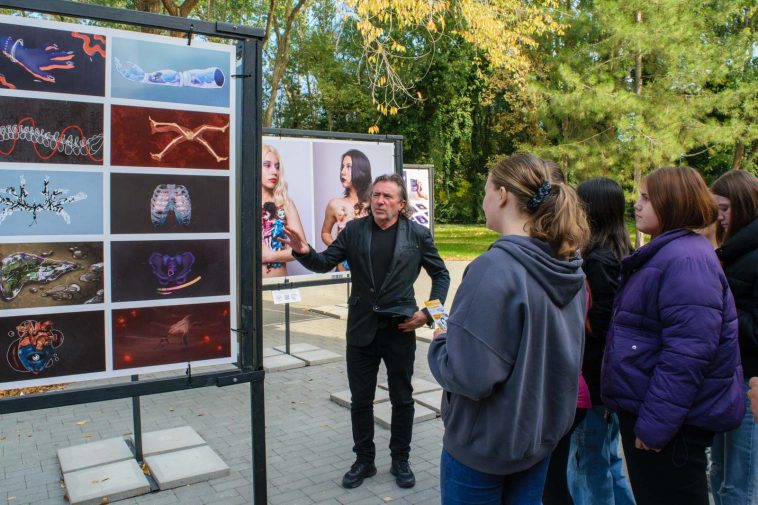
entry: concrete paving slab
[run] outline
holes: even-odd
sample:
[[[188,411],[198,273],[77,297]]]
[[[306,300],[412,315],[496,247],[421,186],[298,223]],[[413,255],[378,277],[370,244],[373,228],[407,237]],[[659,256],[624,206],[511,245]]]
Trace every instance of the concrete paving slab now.
[[[347,319],[348,309],[344,304],[337,304],[335,305],[326,305],[315,307],[310,308],[309,310],[314,313],[319,314],[338,319]]]
[[[415,333],[416,337],[416,340],[428,343],[432,341],[434,330],[425,326],[420,328],[416,329]]]
[[[279,351],[274,348],[270,347],[265,347],[267,348],[263,348],[263,356],[264,358],[268,357],[275,356],[282,354],[282,351]]]
[[[416,403],[433,410],[438,416],[441,412],[441,405],[443,390],[439,390],[423,393],[416,395],[414,393],[414,399]]]
[[[436,382],[432,382],[417,378],[413,377],[412,380],[412,385],[414,394],[418,394],[441,389],[441,387]],[[378,387],[384,389],[389,389],[389,385],[385,382],[378,384]]]
[[[297,368],[304,367],[307,365],[304,361],[287,354],[280,354],[280,355],[268,357],[264,357],[263,362],[264,370],[267,372],[271,372],[282,371]]]
[[[320,350],[320,348],[316,346],[306,343],[291,343],[290,348],[290,353],[294,355],[295,354],[300,352],[304,352]],[[286,352],[286,345],[283,344],[278,346],[274,346],[273,349],[282,353]]]
[[[62,473],[67,473],[93,467],[100,465],[122,461],[134,458],[134,455],[124,439],[120,437],[59,449],[58,456]]]
[[[145,461],[149,468],[153,477],[161,490],[170,489],[230,475],[230,468],[211,448],[206,445],[199,447],[176,451],[145,457]]]
[[[143,456],[153,455],[183,449],[201,446],[206,444],[205,440],[190,426],[181,427],[144,433],[143,434]]]
[[[391,425],[391,402],[383,402],[374,406],[374,419],[377,424],[387,429],[389,429]],[[436,418],[437,414],[432,410],[417,404],[414,409],[414,424]]]
[[[334,352],[327,350],[320,349],[306,352],[292,352],[293,356],[306,362],[306,364],[310,366],[334,362],[343,360],[343,356]]]
[[[337,404],[346,408],[350,408],[351,404],[351,395],[349,390],[345,390],[330,394],[330,399]],[[377,388],[375,395],[374,404],[376,404],[384,402],[389,401],[389,392],[386,390]]]
[[[64,478],[69,504],[74,505],[98,505],[141,495],[150,492],[150,485],[141,468],[134,459],[116,462],[82,470],[65,473]]]

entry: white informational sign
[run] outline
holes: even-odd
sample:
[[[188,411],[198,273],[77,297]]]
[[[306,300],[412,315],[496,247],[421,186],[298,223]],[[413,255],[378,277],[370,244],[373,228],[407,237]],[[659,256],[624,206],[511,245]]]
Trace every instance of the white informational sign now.
[[[75,24],[49,22],[34,18],[0,16],[0,389],[34,386],[147,373],[237,361],[238,348],[231,329],[237,320],[236,224],[235,87],[230,84],[235,58],[235,45],[205,43]]]
[[[278,290],[272,291],[273,299],[275,304],[281,304],[299,302],[301,301],[301,294],[299,289],[287,289],[283,290]]]
[[[431,187],[429,179],[430,171],[427,169],[404,169],[403,174],[409,194],[409,200],[408,204],[413,213],[410,219],[428,228],[431,228],[430,210],[431,204],[430,195]]]
[[[311,246],[321,252],[332,242],[350,220],[366,216],[370,202],[370,188],[374,178],[382,174],[393,173],[395,164],[395,143],[387,143],[279,137],[263,137],[262,168],[262,249],[263,255],[262,274],[263,278],[277,278],[313,274],[295,261],[283,240],[285,225],[301,232]],[[349,272],[349,264],[343,263],[336,267],[337,272]]]

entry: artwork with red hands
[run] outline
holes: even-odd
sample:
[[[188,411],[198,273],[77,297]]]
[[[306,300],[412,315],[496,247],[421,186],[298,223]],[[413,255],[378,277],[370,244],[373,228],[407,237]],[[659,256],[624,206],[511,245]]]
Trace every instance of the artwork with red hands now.
[[[225,114],[120,106],[114,105],[111,112],[112,138],[111,157],[113,165],[123,166],[220,169],[229,170],[229,140],[230,130],[229,115]]]
[[[122,369],[179,363],[194,362],[229,357],[231,353],[230,307],[228,302],[194,305],[183,305],[136,308],[113,311],[113,369]]]
[[[102,165],[103,161],[103,104],[98,104],[51,100],[44,100],[1,96],[0,101],[0,162],[44,163]]]
[[[102,35],[0,23],[0,88],[78,94],[96,96],[104,96],[105,78],[106,38]]]
[[[0,318],[0,383],[99,372],[105,370],[105,340],[104,315],[103,311],[81,312],[7,317]]]

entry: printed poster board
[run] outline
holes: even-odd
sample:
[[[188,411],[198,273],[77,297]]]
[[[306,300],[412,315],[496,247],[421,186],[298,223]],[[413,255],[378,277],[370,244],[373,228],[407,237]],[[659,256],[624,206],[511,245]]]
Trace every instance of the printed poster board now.
[[[307,138],[264,136],[262,151],[262,213],[261,217],[262,237],[262,275],[264,279],[304,276],[314,274],[293,259],[286,245],[280,242],[285,224],[302,230],[310,245],[320,252],[325,249],[350,220],[366,216],[370,200],[370,186],[376,176],[395,172],[395,142],[379,142]],[[346,275],[350,264],[339,264],[332,275]]]
[[[237,361],[238,348],[231,329],[237,320],[235,194],[235,87],[230,83],[235,54],[234,46],[182,40],[145,34],[0,15],[0,379],[0,389],[23,387],[147,373]]]
[[[411,220],[416,222],[428,228],[432,228],[432,217],[430,212],[433,204],[433,189],[431,184],[430,169],[426,168],[403,168],[403,175],[409,194],[409,200],[408,204],[412,211]]]

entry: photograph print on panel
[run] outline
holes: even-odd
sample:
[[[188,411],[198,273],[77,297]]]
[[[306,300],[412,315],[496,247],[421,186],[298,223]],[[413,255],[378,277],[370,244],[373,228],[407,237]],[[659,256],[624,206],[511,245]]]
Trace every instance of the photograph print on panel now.
[[[104,303],[103,274],[103,244],[99,242],[79,242],[75,243],[58,242],[54,243],[30,243],[0,244],[0,309],[88,304]]]
[[[3,168],[0,171],[0,237],[40,235],[68,235],[101,234],[103,230],[103,177],[102,173],[65,171],[15,170]]]
[[[229,295],[229,240],[177,240],[175,241],[112,241],[111,246],[111,272],[112,302],[144,300]]]
[[[212,176],[133,174],[111,173],[111,234],[175,233],[229,233],[229,178]]]
[[[114,166],[162,167],[175,168],[219,169],[229,170],[230,116],[225,114],[137,107],[118,106],[114,105],[111,111],[112,136],[111,161]]]
[[[105,370],[104,312],[99,311],[4,317],[0,318],[0,390],[2,383],[61,377],[61,382],[65,382],[64,376],[100,372]]]
[[[0,162],[43,163],[99,165],[103,164],[103,105],[99,104],[52,100],[45,100],[0,96]]]
[[[163,306],[113,310],[113,365],[115,370],[224,358],[229,358],[231,354],[230,306],[227,302],[193,305]]]
[[[230,107],[230,51],[201,48],[196,45],[177,44],[122,38],[113,38],[111,74],[111,93],[114,98],[123,98],[222,107]]]
[[[0,23],[0,88],[97,96],[104,96],[105,76],[106,39],[103,35],[72,31],[34,27],[27,25]]]

